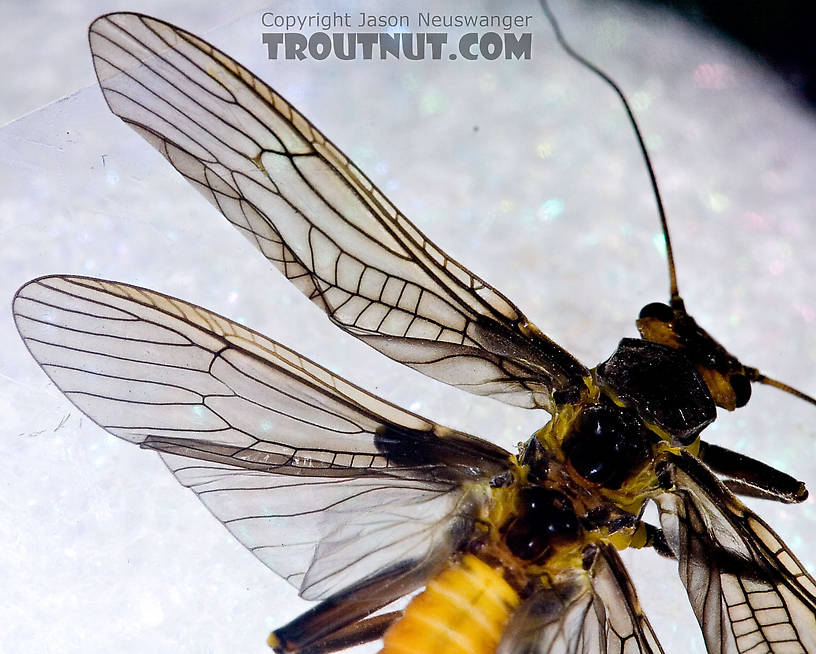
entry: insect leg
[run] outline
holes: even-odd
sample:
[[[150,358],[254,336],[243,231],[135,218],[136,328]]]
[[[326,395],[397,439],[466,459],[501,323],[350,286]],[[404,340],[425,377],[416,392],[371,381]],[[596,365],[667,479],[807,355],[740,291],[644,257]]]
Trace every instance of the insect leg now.
[[[708,467],[718,474],[727,478],[722,482],[735,494],[787,503],[796,503],[804,501],[808,496],[808,492],[803,482],[797,480],[791,476],[755,459],[720,446],[701,441],[699,457]]]
[[[381,638],[390,625],[403,615],[403,611],[393,611],[359,620],[330,634],[321,640],[311,643],[303,647],[297,647],[280,641],[278,635],[283,630],[278,630],[272,633],[267,641],[276,654],[327,654],[349,648]]]
[[[673,552],[669,546],[662,529],[651,524],[641,521],[629,541],[624,545],[635,549],[652,548],[661,556],[668,558],[676,558]]]
[[[644,529],[646,534],[646,541],[643,547],[652,547],[656,553],[663,557],[675,559],[676,557],[669,546],[662,529],[648,523],[642,523]]]
[[[394,567],[331,596],[271,634],[267,642],[280,654],[330,652],[378,638],[398,615],[390,613],[369,618],[371,614],[400,597],[416,589],[426,581],[433,566],[429,565],[418,565],[414,560]]]

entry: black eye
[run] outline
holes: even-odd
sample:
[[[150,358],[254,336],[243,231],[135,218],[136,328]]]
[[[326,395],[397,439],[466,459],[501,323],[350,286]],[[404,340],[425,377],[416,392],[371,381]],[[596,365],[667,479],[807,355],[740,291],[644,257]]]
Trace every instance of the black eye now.
[[[653,318],[663,322],[668,322],[674,319],[674,310],[668,305],[659,302],[655,302],[647,305],[642,308],[639,314],[639,318]]]
[[[745,406],[750,399],[752,390],[751,387],[750,382],[745,375],[737,373],[738,374],[732,374],[729,378],[729,382],[735,394],[735,403],[737,408]]]
[[[617,489],[641,466],[648,456],[649,451],[643,436],[641,423],[628,411],[617,407],[593,407],[586,410],[576,421],[571,432],[564,441],[563,450],[578,473],[586,479],[612,489]]]

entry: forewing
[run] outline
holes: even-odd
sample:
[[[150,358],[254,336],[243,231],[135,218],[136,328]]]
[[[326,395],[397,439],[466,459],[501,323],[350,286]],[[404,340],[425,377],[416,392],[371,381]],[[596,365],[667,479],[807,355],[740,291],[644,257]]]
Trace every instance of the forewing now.
[[[772,529],[744,505],[697,459],[686,452],[673,458],[672,473],[674,489],[658,498],[661,522],[669,544],[678,559],[680,576],[687,590],[692,607],[702,628],[708,652],[712,654],[732,654],[754,652],[816,653],[816,583]]]
[[[583,570],[573,570],[568,579],[533,594],[517,611],[508,623],[496,654],[662,654],[662,649],[647,619],[641,609],[632,583],[613,547],[602,544],[598,546],[593,563],[588,573]]]
[[[579,387],[588,370],[534,327],[511,301],[445,254],[407,220],[353,164],[305,118],[258,78],[208,43],[172,25],[140,15],[126,13],[103,16],[91,25],[89,37],[96,73],[109,107],[165,156],[169,162],[335,323],[386,355],[446,383],[519,406],[551,408],[551,391]]]
[[[264,563],[287,579],[309,600],[322,597],[403,560],[423,561],[450,546],[456,530],[468,524],[465,482],[480,481],[507,468],[509,454],[497,446],[440,426],[375,397],[277,343],[202,308],[145,289],[88,278],[50,277],[33,281],[19,289],[12,306],[17,327],[32,355],[60,390],[82,411],[113,435],[159,452],[179,480],[196,492],[215,516]]]

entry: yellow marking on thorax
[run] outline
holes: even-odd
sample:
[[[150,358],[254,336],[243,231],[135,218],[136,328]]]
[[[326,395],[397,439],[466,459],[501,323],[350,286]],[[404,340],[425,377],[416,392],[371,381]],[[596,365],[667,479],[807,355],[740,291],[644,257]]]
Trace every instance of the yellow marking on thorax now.
[[[614,545],[619,550],[624,550],[628,548],[641,549],[649,544],[649,536],[645,523],[640,523],[635,529],[629,528],[607,535],[606,540]]]
[[[429,582],[424,591],[412,599],[400,620],[390,627],[383,638],[384,645],[379,654],[494,654],[496,648],[512,611],[520,602],[519,594],[503,579],[501,570],[495,570],[472,554],[466,554],[460,562],[447,568]]]
[[[496,534],[492,530],[501,526],[516,510],[517,497],[519,488],[526,476],[527,471],[525,467],[519,466],[516,456],[510,456],[510,463],[515,479],[510,485],[493,488],[483,484],[478,488],[479,502],[481,506],[479,518],[482,522],[478,524],[489,533],[492,538],[496,539]]]

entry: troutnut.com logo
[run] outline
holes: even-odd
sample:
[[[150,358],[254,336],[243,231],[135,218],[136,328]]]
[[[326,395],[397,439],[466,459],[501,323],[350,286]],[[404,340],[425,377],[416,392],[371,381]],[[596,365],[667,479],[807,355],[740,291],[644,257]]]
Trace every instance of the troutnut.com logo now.
[[[418,12],[414,15],[402,14],[369,14],[361,12],[354,16],[349,12],[316,13],[305,15],[281,14],[267,12],[262,15],[263,27],[284,30],[263,33],[262,38],[269,59],[303,60],[307,58],[320,60],[330,57],[342,60],[363,60],[397,58],[414,60],[447,58],[451,60],[462,58],[468,60],[531,59],[532,32],[517,31],[529,27],[532,15],[437,14],[430,12]],[[444,29],[473,30],[454,35]],[[383,32],[370,31],[377,28],[386,28]],[[319,30],[306,35],[303,30]],[[348,31],[356,28],[367,31]]]

